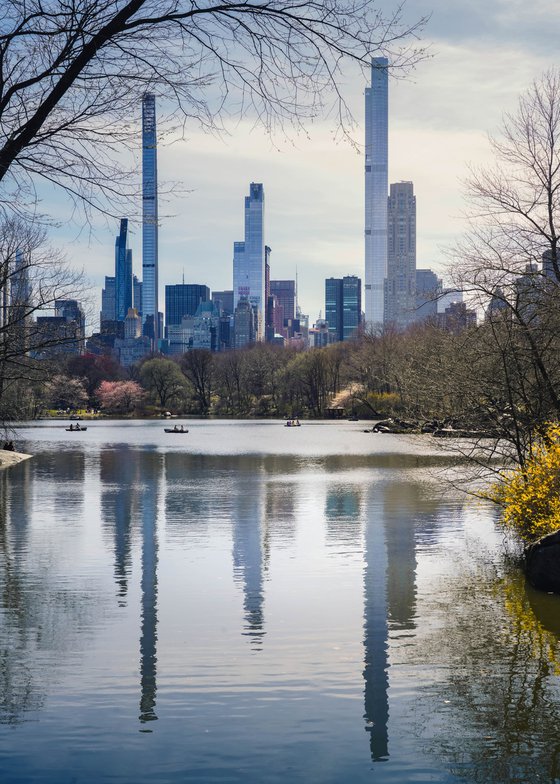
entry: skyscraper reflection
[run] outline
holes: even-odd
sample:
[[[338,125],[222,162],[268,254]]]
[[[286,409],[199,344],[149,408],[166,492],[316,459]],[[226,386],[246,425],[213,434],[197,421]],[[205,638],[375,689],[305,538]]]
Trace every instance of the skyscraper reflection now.
[[[365,683],[364,694],[366,729],[370,734],[370,747],[372,760],[377,761],[388,758],[388,665],[387,580],[387,571],[388,557],[384,526],[384,506],[379,485],[375,484],[370,486],[366,502],[366,513],[364,539],[364,668],[363,675]]]
[[[160,456],[154,452],[139,452],[138,457],[140,469],[140,484],[139,501],[142,536],[141,620],[140,655],[141,691],[139,720],[142,724],[158,719],[155,711],[157,686],[156,680],[157,670],[157,576],[158,554],[157,520],[158,512],[158,489],[162,467]]]
[[[367,505],[365,534],[364,611],[364,651],[365,709],[366,729],[370,734],[370,750],[373,761],[387,760],[389,756],[388,722],[389,716],[388,688],[389,684],[388,638],[389,630],[396,632],[406,631],[412,633],[415,628],[416,576],[415,528],[417,512],[421,506],[421,487],[411,482],[393,482],[371,485]]]
[[[327,543],[345,547],[356,545],[361,542],[363,493],[360,484],[329,484],[325,502],[325,517],[327,528]]]
[[[120,606],[125,606],[131,566],[132,520],[137,514],[137,503],[134,485],[138,482],[138,463],[135,452],[125,445],[119,445],[119,449],[109,449],[101,451],[100,460],[100,476],[102,484],[101,497],[102,520],[112,533],[115,559],[114,572]],[[118,482],[114,481],[118,476]]]
[[[297,485],[293,482],[283,481],[279,482],[269,478],[266,484],[266,497],[265,501],[266,515],[266,536],[265,547],[267,554],[272,543],[278,547],[286,547],[294,544],[296,531],[296,513],[295,509]]]
[[[234,580],[242,586],[244,597],[243,607],[245,623],[243,633],[252,638],[252,642],[256,647],[260,646],[264,633],[264,575],[266,568],[265,552],[263,542],[264,502],[264,484],[261,472],[249,463],[236,485],[232,508],[232,527]]]

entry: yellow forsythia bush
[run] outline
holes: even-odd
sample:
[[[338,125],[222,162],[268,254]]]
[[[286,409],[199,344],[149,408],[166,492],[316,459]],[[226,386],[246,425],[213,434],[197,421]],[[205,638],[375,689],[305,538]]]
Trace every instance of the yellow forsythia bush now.
[[[533,454],[524,467],[510,472],[495,490],[495,498],[504,506],[503,521],[506,526],[512,528],[525,542],[531,542],[547,534],[560,529],[560,424],[555,424],[550,426],[543,441],[534,449]]]

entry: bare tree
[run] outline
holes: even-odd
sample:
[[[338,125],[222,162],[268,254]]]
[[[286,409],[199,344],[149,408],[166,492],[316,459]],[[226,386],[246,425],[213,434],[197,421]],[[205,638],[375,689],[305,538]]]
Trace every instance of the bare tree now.
[[[387,54],[395,68],[414,64],[424,52],[415,44],[425,19],[407,25],[399,6],[386,16],[369,0],[202,0],[4,0],[0,28],[0,126],[3,140],[0,147],[0,200],[6,210],[27,214],[26,207],[33,206],[37,177],[65,188],[80,204],[102,206],[106,195],[113,201],[127,192],[128,177],[118,162],[117,153],[138,134],[134,119],[140,94],[150,90],[168,98],[172,113],[183,122],[194,120],[212,131],[220,128],[225,117],[248,116],[268,129],[301,124],[334,107],[339,127],[345,129],[350,118],[339,87],[342,62],[350,60],[369,67],[372,55]]]
[[[10,388],[24,381],[32,381],[51,372],[50,365],[37,360],[44,352],[76,342],[76,331],[70,324],[67,330],[45,329],[36,316],[53,315],[58,301],[73,299],[84,291],[83,274],[71,269],[62,256],[46,245],[44,229],[17,218],[6,218],[0,221],[0,401]],[[10,412],[2,411],[0,417],[10,416]]]
[[[480,395],[487,393],[487,411],[493,413],[498,430],[514,447],[512,456],[522,463],[547,420],[560,418],[560,135],[560,71],[554,70],[548,72],[522,96],[516,113],[505,117],[500,138],[490,139],[496,162],[492,168],[473,172],[468,184],[471,209],[468,232],[454,253],[454,281],[487,316],[477,335],[478,347],[472,346],[473,372],[480,377]]]

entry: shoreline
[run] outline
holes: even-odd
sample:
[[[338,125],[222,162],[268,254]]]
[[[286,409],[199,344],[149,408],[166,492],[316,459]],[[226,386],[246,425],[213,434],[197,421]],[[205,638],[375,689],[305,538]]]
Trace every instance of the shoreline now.
[[[6,450],[0,450],[0,469],[7,468],[18,464],[23,461],[32,457],[33,456],[25,453],[13,452]]]

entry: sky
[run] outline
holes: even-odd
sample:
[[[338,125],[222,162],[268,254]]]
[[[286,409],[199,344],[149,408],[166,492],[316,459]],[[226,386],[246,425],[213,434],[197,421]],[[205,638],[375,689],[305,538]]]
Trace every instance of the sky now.
[[[271,275],[273,279],[295,278],[297,269],[299,303],[312,324],[324,309],[324,278],[356,274],[364,279],[364,190],[363,159],[365,77],[357,71],[345,73],[343,90],[356,122],[353,132],[355,145],[334,136],[332,118],[319,119],[309,127],[309,135],[275,136],[272,140],[250,121],[233,123],[222,139],[187,125],[185,139],[159,146],[158,152],[159,182],[179,182],[180,193],[160,199],[159,265],[160,310],[164,302],[164,285],[183,282],[209,285],[211,290],[232,289],[233,242],[243,239],[243,202],[252,181],[265,184],[266,242],[272,248]],[[517,0],[408,0],[404,16],[410,22],[430,13],[421,41],[431,53],[406,77],[389,81],[389,182],[412,180],[417,201],[417,267],[430,267],[446,280],[446,251],[460,236],[463,228],[464,180],[469,167],[491,163],[488,134],[498,134],[503,113],[515,111],[519,96],[546,70],[557,63],[560,4],[555,0],[534,0],[531,4]],[[114,241],[119,224],[98,220],[91,233],[63,220],[63,226],[51,232],[53,243],[64,248],[73,265],[84,268],[93,288],[93,310],[98,312],[104,275],[114,275]],[[133,223],[132,247],[134,272],[141,278],[141,226]],[[60,203],[56,209],[62,217],[65,207]]]

